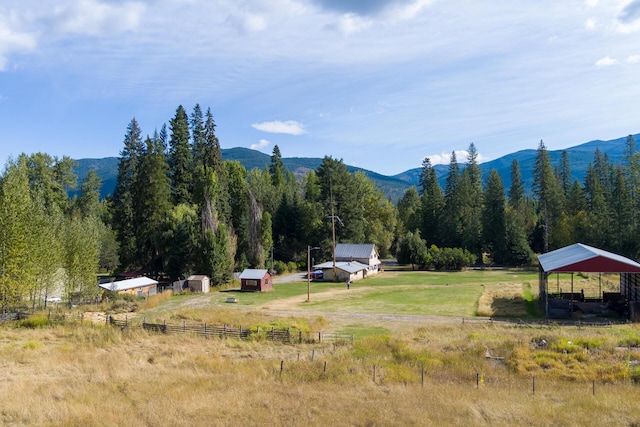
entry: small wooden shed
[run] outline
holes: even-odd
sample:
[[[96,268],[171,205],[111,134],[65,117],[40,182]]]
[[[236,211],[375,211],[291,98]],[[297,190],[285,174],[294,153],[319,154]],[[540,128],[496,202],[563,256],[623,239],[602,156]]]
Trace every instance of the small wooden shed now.
[[[240,276],[241,286],[241,291],[257,291],[259,292],[272,290],[272,278],[267,269],[245,269]]]
[[[190,291],[190,292],[205,293],[210,293],[210,278],[205,275],[193,275],[188,277],[185,283]]]

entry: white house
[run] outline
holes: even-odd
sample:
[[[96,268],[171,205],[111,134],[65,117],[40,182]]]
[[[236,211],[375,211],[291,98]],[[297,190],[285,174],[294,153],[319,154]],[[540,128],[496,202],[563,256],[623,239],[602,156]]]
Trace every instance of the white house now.
[[[370,243],[362,244],[358,244],[338,243],[335,248],[335,254],[336,262],[351,262],[355,261],[366,266],[366,271],[364,271],[364,277],[370,274],[375,274],[379,272],[379,266],[381,263],[378,252],[374,244]]]

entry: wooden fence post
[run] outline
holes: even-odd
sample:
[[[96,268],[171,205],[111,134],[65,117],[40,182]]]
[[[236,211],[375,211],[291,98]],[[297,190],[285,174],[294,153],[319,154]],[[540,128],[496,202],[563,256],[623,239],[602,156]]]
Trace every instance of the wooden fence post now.
[[[284,360],[281,360],[280,371],[280,377],[282,377],[282,375],[284,367]]]
[[[373,368],[373,382],[376,383],[376,366],[374,363]]]
[[[315,349],[312,349],[312,352],[311,361],[315,360],[314,359],[315,353]]]
[[[324,367],[323,372],[326,373],[327,363],[327,361],[324,362]]]
[[[183,332],[186,332],[186,320],[183,320]]]
[[[536,378],[534,374],[532,384],[532,389],[534,395],[535,393],[535,386]]]
[[[421,386],[424,387],[425,371],[424,367],[422,367],[421,372]]]

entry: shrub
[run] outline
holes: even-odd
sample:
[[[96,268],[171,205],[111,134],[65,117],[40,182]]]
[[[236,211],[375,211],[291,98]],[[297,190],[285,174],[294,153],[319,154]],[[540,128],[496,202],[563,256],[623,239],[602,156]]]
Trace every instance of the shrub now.
[[[54,324],[53,320],[43,316],[31,316],[18,322],[19,327],[35,329],[33,328],[40,328],[52,325]]]

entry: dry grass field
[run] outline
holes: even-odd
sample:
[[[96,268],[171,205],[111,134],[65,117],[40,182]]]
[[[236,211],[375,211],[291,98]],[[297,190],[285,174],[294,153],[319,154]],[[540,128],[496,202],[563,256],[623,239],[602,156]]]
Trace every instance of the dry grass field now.
[[[161,313],[168,321],[287,326],[301,330],[371,328],[352,343],[279,344],[263,340],[251,341],[149,333],[135,326],[123,329],[90,320],[90,316],[53,324],[46,315],[0,326],[0,425],[77,426],[310,426],[315,425],[348,426],[507,426],[640,425],[640,326],[627,324],[608,327],[526,326],[497,322],[460,322],[458,318],[415,316],[408,323],[403,316],[358,317],[330,311],[318,316],[317,309],[325,304],[320,298],[315,308],[272,315],[265,305],[276,305],[273,295],[263,304],[227,307],[214,303],[221,298],[170,298],[165,296],[139,304],[137,316]],[[526,300],[527,289],[524,283],[500,294],[485,281],[485,291],[477,294],[499,300],[514,299],[519,291]],[[333,297],[345,294],[336,289]]]

